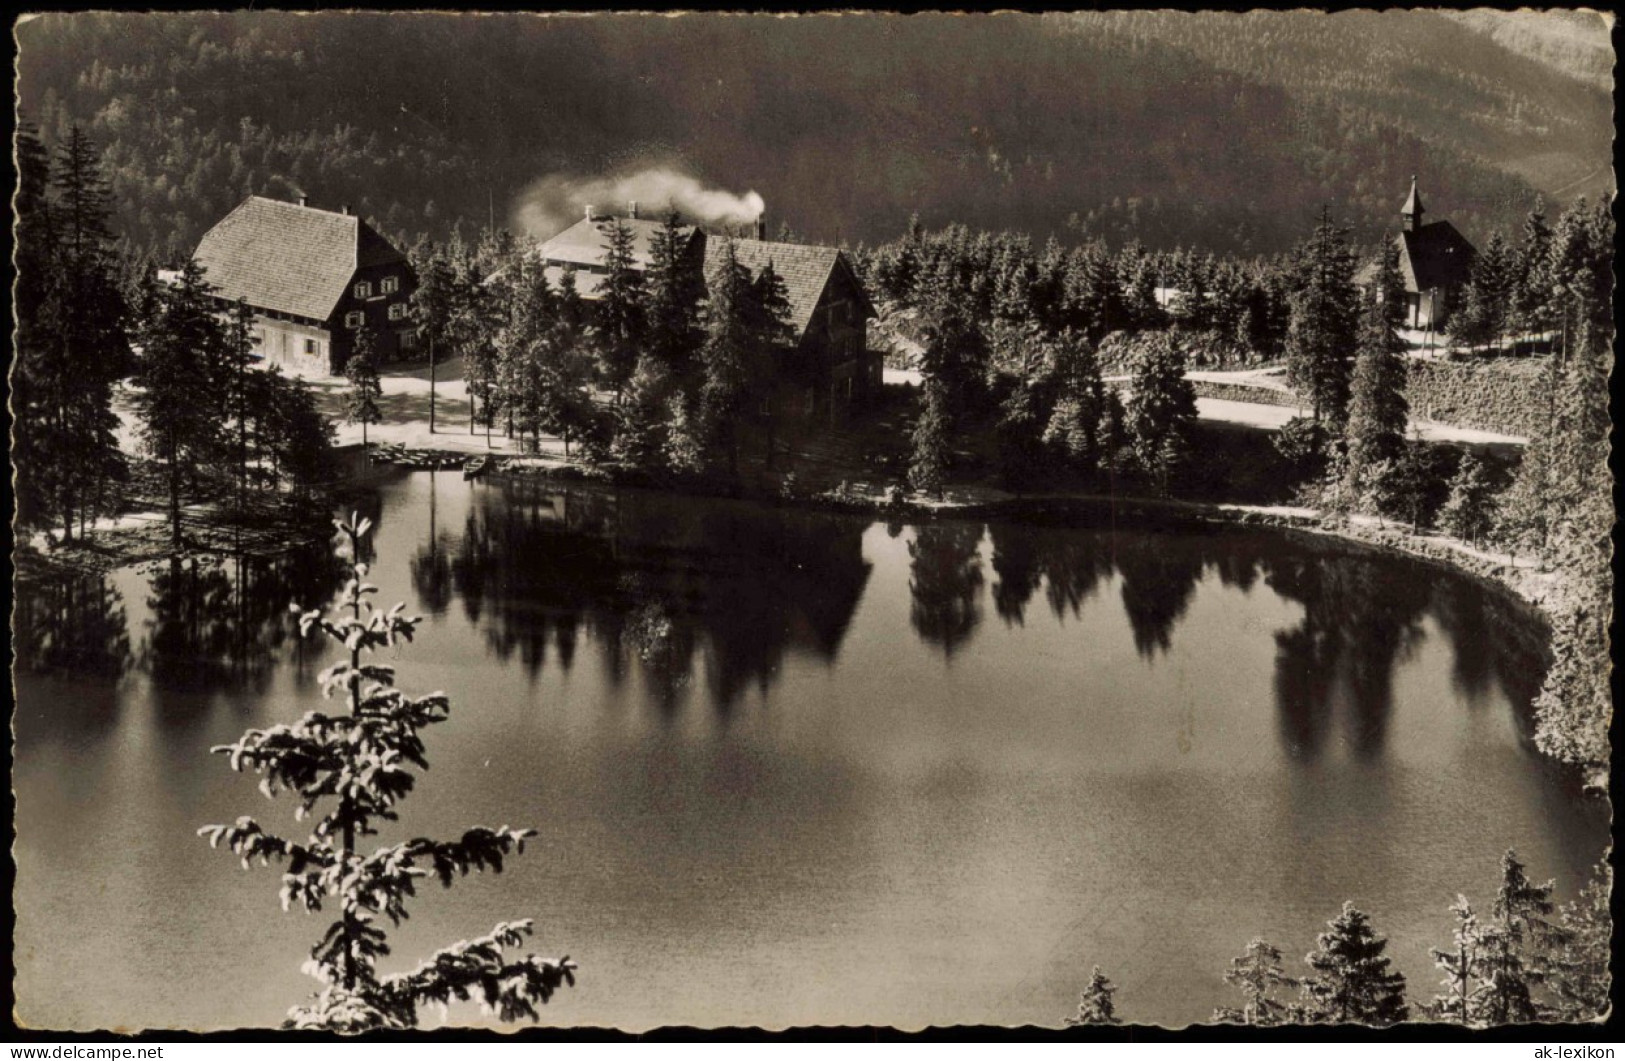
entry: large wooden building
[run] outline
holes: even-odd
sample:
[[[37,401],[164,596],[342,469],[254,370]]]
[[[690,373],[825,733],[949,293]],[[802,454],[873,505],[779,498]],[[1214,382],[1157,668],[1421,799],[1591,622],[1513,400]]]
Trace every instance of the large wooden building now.
[[[867,323],[876,313],[848,257],[836,247],[766,241],[761,221],[756,222],[756,239],[709,235],[698,227],[684,227],[685,251],[710,279],[720,266],[724,239],[731,241],[737,261],[756,277],[770,264],[783,281],[790,309],[791,343],[778,353],[771,404],[774,413],[801,417],[836,416],[845,409],[879,394],[882,384],[881,354],[867,349]],[[578,292],[588,304],[596,300],[605,270],[611,225],[619,223],[631,231],[634,267],[641,271],[649,268],[651,242],[663,223],[638,217],[634,206],[621,218],[597,218],[592,213],[537,247],[550,283],[556,284],[567,266],[575,268]]]
[[[311,207],[302,199],[297,203],[251,196],[205,234],[194,255],[223,308],[243,299],[254,311],[258,353],[268,362],[300,375],[318,376],[340,374],[351,352],[356,334],[365,323],[376,333],[380,361],[400,360],[414,344],[415,333],[406,302],[416,283],[406,257],[370,225],[344,208],[335,212]]]
[[[1414,175],[1409,194],[1401,210],[1402,228],[1394,242],[1398,251],[1400,272],[1405,284],[1407,322],[1412,328],[1437,330],[1444,327],[1462,289],[1469,280],[1476,250],[1449,221],[1422,222],[1424,209]],[[1356,283],[1363,288],[1373,283],[1380,263],[1373,261],[1365,265],[1356,276]]]

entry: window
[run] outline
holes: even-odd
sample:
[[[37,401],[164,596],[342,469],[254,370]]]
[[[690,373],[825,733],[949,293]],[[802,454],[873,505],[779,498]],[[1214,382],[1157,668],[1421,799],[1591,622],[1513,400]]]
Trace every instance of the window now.
[[[365,317],[364,313],[357,311],[350,311],[345,314],[345,327],[352,329],[358,329],[363,325]]]
[[[388,308],[388,319],[392,321],[398,321],[406,319],[407,315],[407,306],[403,303],[393,303]]]
[[[400,347],[404,350],[410,350],[416,348],[418,340],[416,331],[406,330],[398,333]]]
[[[353,289],[355,297],[363,299],[371,296],[372,292],[371,283],[366,281],[356,282]]]
[[[318,344],[315,339],[307,338],[304,341],[304,353],[308,355],[315,355],[319,353]]]
[[[844,396],[849,402],[853,395],[853,379],[849,376],[844,381]]]
[[[804,403],[804,412],[809,415],[814,412],[816,399],[815,392],[812,388],[808,388],[805,392]]]
[[[399,278],[395,276],[389,276],[383,278],[380,283],[380,290],[381,294],[387,295],[396,293],[399,289]]]

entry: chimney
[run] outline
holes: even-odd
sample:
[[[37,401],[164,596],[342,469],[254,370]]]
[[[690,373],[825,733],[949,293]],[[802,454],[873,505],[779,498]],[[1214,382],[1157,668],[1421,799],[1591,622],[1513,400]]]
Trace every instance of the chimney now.
[[[637,220],[639,217],[639,205],[637,200],[631,200],[628,204],[628,215],[630,219]]]
[[[348,204],[342,204],[339,212],[343,215],[348,216],[350,212]]]
[[[594,207],[590,204],[585,205],[585,219],[590,222],[595,220],[594,213]]]
[[[298,204],[302,207],[308,206],[308,195],[301,191],[298,195]]]
[[[766,229],[765,214],[759,215],[755,222],[755,238],[759,241],[766,241]]]

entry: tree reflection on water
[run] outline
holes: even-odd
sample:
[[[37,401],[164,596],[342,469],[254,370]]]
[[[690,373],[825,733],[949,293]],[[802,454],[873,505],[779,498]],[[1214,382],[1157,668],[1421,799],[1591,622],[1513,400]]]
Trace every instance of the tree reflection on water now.
[[[1431,587],[1426,579],[1394,577],[1392,561],[1366,556],[1333,557],[1299,554],[1275,559],[1265,566],[1267,584],[1278,593],[1305,606],[1305,616],[1295,627],[1277,632],[1276,695],[1284,745],[1295,757],[1310,759],[1321,753],[1337,702],[1347,702],[1347,740],[1358,756],[1372,757],[1382,750],[1392,706],[1394,670],[1424,638],[1420,620],[1429,602]]]
[[[794,656],[833,666],[872,574],[863,546],[865,519],[639,491],[509,483],[439,503],[431,483],[429,520],[409,564],[422,607],[441,614],[454,607],[478,630],[492,659],[518,663],[532,679],[550,664],[569,671],[584,641],[594,646],[612,686],[636,676],[654,703],[672,713],[700,688],[724,717],[753,689],[765,694]],[[1172,651],[1202,581],[1250,592],[1261,580],[1273,594],[1302,607],[1302,617],[1274,632],[1274,697],[1281,744],[1294,759],[1311,760],[1323,753],[1334,727],[1360,758],[1382,752],[1393,708],[1395,671],[1435,627],[1453,649],[1451,684],[1469,708],[1497,689],[1520,711],[1524,727],[1547,660],[1543,633],[1515,606],[1460,577],[1429,577],[1409,563],[1303,537],[1241,532],[1133,532],[1050,525],[943,520],[912,527],[907,563],[910,629],[948,660],[979,636],[986,597],[1007,628],[1023,625],[1035,598],[1060,622],[1112,601],[1098,591],[1117,579],[1117,604],[1137,652],[1148,665]],[[133,577],[77,576],[18,583],[13,640],[19,673],[111,677],[133,669],[150,674],[161,719],[174,723],[202,709],[213,689],[262,688],[278,662],[294,652],[293,666],[305,667],[288,604],[326,601],[338,587],[341,571],[325,541],[280,557],[194,556],[158,563],[141,572],[146,591],[133,621],[126,603]],[[378,494],[345,506],[380,519]],[[984,576],[983,536],[993,583]]]
[[[137,658],[159,690],[189,691],[262,687],[297,631],[297,619],[290,606],[325,601],[336,591],[344,574],[329,544],[323,541],[274,557],[196,555],[155,563],[148,572],[147,616]]]
[[[957,522],[940,522],[919,526],[909,548],[911,563],[911,623],[921,639],[941,646],[945,656],[950,656],[972,637],[982,617],[978,599],[984,583],[979,548],[983,532],[981,524]]]
[[[123,596],[107,575],[92,574],[62,577],[17,584],[13,622],[13,649],[17,668],[40,673],[63,672],[118,677],[130,663],[131,649]]]
[[[41,696],[18,714],[25,727],[44,725],[39,732],[65,734],[103,728],[115,720],[119,702],[117,679],[130,671],[149,677],[160,723],[182,725],[215,700],[213,693],[262,689],[297,629],[289,604],[326,600],[336,590],[341,574],[325,541],[275,557],[199,554],[157,562],[116,575],[63,575],[16,582],[13,632],[17,672],[71,680],[81,687],[75,694]],[[124,592],[144,585],[133,619]]]
[[[565,490],[517,482],[500,491],[478,490],[470,502],[461,539],[449,562],[450,583],[471,622],[480,626],[493,656],[504,661],[516,659],[533,677],[551,657],[568,670],[582,634],[602,645],[609,680],[622,682],[632,662],[666,709],[676,708],[693,686],[696,667],[702,668],[715,707],[726,714],[751,687],[766,691],[791,652],[833,663],[871,571],[862,551],[863,521],[728,502],[703,502],[642,491]],[[431,543],[420,549],[413,571],[432,566]]]

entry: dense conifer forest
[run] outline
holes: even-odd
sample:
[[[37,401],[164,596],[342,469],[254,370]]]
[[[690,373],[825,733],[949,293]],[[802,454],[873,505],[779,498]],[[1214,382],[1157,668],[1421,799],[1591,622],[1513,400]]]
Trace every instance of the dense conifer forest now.
[[[20,26],[20,106],[51,148],[77,123],[99,145],[117,214],[114,227],[138,249],[174,259],[245,195],[308,192],[317,205],[350,205],[405,241],[508,222],[530,184],[549,175],[592,177],[665,164],[719,187],[762,192],[771,218],[810,238],[854,243],[891,237],[914,212],[930,227],[952,222],[1067,237],[1260,255],[1290,248],[1327,200],[1341,204],[1360,242],[1381,234],[1413,172],[1469,237],[1517,221],[1538,189],[1560,204],[1608,178],[1607,90],[1538,58],[1550,42],[1423,12],[1271,15],[1267,33],[1242,17],[1191,18],[1169,14],[989,18],[971,35],[953,17],[812,18],[778,21],[770,34],[746,20],[257,13],[178,15],[48,14]]]

